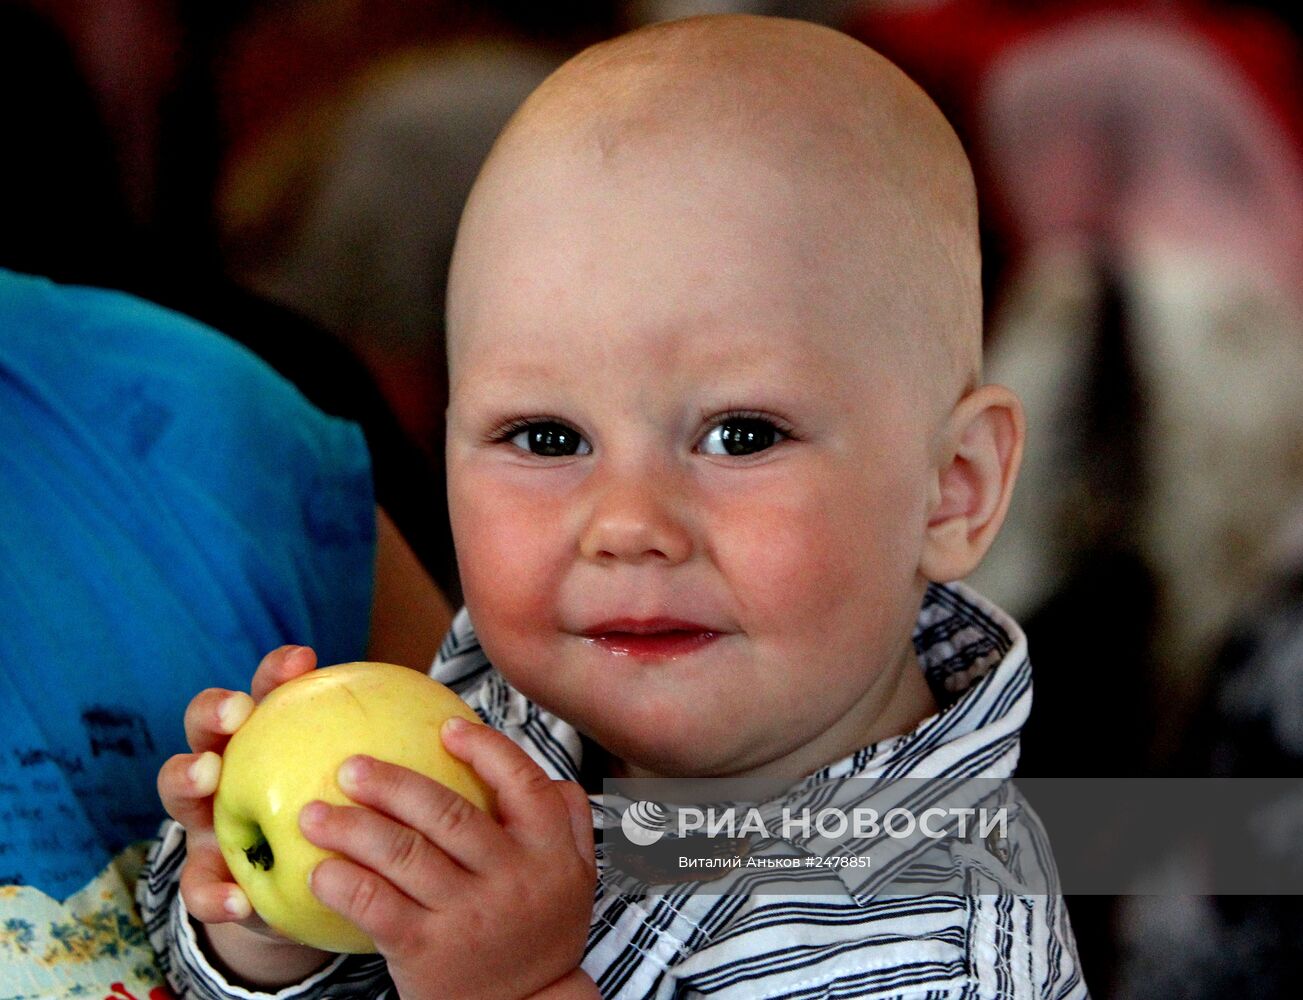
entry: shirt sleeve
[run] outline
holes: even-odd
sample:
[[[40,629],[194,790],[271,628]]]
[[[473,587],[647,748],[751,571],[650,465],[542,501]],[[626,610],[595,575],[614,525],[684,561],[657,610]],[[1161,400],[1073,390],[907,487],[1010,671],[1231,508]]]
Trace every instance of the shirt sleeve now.
[[[302,982],[268,993],[233,985],[216,969],[205,953],[194,924],[179,894],[180,871],[185,859],[185,829],[170,820],[162,826],[159,839],[151,851],[137,886],[137,900],[150,942],[157,955],[160,967],[179,1000],[384,1000],[397,1000],[397,994],[382,958],[370,955],[341,955]]]

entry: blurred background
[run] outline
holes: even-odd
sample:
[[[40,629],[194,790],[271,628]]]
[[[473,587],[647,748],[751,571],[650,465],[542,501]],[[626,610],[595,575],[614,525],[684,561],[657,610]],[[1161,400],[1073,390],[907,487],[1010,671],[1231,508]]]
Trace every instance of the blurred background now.
[[[981,193],[990,378],[1014,386],[1027,404],[1030,438],[1017,498],[996,549],[973,582],[1027,624],[1036,672],[1036,698],[1020,771],[1043,778],[1303,774],[1303,86],[1299,8],[1291,4],[990,0],[446,2],[402,0],[0,0],[0,87],[5,103],[0,178],[0,265],[68,281],[124,288],[205,320],[254,348],[324,408],[362,422],[375,455],[378,494],[450,597],[459,595],[444,502],[442,316],[445,273],[461,204],[492,140],[515,106],[555,66],[585,45],[652,20],[736,9],[818,20],[858,36],[896,61],[932,95],[967,144]],[[1196,843],[1187,856],[1153,858],[1153,880],[1128,897],[1070,896],[1087,981],[1097,997],[1293,997],[1303,981],[1303,908],[1295,898],[1172,896],[1163,873],[1217,865],[1217,850]],[[1295,810],[1231,849],[1291,860],[1303,844],[1303,823]]]

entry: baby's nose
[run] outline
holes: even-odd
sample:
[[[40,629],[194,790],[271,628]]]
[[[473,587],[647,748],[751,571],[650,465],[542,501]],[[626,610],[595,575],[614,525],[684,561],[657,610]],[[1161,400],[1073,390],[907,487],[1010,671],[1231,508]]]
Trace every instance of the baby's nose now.
[[[685,499],[675,487],[673,474],[663,476],[640,476],[633,480],[612,478],[607,482],[594,485],[591,512],[580,540],[581,555],[587,559],[602,562],[635,562],[660,561],[672,566],[691,557],[694,540],[685,519]]]

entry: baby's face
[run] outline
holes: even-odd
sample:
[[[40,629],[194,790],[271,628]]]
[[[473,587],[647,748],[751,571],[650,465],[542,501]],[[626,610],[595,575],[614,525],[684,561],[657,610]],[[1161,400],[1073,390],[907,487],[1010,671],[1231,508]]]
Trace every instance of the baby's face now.
[[[930,426],[877,327],[899,318],[873,314],[840,258],[837,205],[811,184],[740,153],[703,153],[677,165],[652,155],[608,156],[595,149],[499,173],[464,224],[452,292],[448,458],[451,514],[468,608],[489,658],[517,688],[600,743],[633,774],[694,775],[807,771],[897,729],[903,678],[918,674],[909,636],[924,585],[917,566],[926,517]]]

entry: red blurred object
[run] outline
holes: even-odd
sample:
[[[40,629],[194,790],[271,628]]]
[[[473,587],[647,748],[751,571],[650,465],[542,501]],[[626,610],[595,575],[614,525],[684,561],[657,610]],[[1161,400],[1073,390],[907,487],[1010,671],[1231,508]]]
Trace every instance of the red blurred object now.
[[[946,109],[971,114],[971,99],[990,65],[1013,46],[1072,22],[1102,14],[1136,16],[1193,33],[1209,41],[1235,65],[1297,143],[1303,134],[1303,109],[1298,98],[1303,89],[1298,43],[1269,12],[1242,7],[1226,8],[1191,2],[1126,2],[1122,0],[1069,0],[1043,5],[1020,4],[999,0],[944,0],[932,4],[869,4],[851,17],[844,29],[897,62]]]
[[[1057,222],[1027,215],[1024,190],[1010,191],[1010,176],[992,159],[1024,155],[1024,149],[992,149],[991,92],[992,78],[1018,60],[1025,67],[1035,49],[1044,64],[1051,58],[1084,64],[1084,49],[1109,32],[1114,51],[1121,36],[1130,32],[1133,52],[1148,43],[1170,52],[1183,47],[1187,64],[1202,59],[1206,77],[1217,75],[1222,90],[1243,93],[1267,125],[1252,142],[1270,132],[1268,158],[1286,161],[1277,199],[1298,204],[1298,188],[1291,191],[1303,142],[1303,78],[1298,41],[1266,11],[1189,2],[1145,3],[1087,0],[1041,6],[989,0],[949,0],[925,5],[869,5],[850,19],[846,29],[895,61],[934,97],[966,140],[988,195],[987,220],[1015,249],[1040,235],[1027,230]],[[1054,185],[1070,184],[1083,168],[1079,148],[1057,156],[1036,164]],[[1114,188],[1095,191],[1095,205],[1055,206],[1073,217],[1070,224],[1101,225],[1091,211],[1107,211]],[[1101,89],[1110,70],[1112,52],[1099,56]],[[1163,83],[1162,59],[1153,59],[1150,71],[1152,80]],[[1134,64],[1126,70],[1140,86],[1148,82]],[[1068,131],[1067,124],[1046,118],[1046,130]],[[1073,103],[1102,102],[1095,94],[1081,93]],[[1164,111],[1155,103],[1148,126]],[[1034,111],[1051,115],[1055,112],[1043,104]],[[1040,83],[1049,75],[1042,66]]]

